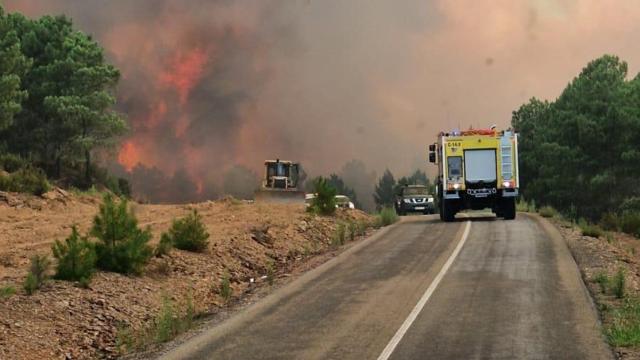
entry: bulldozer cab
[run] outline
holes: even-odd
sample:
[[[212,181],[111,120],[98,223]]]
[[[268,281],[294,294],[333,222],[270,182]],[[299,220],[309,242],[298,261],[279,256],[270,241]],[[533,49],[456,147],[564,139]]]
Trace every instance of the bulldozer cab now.
[[[265,172],[264,187],[276,189],[288,189],[297,187],[298,175],[298,164],[290,161],[273,160],[265,161]]]
[[[269,160],[265,161],[265,172],[262,184],[261,189],[256,192],[255,197],[256,201],[295,203],[304,203],[304,192],[298,190],[299,172],[299,164],[289,161],[283,161],[284,160]]]

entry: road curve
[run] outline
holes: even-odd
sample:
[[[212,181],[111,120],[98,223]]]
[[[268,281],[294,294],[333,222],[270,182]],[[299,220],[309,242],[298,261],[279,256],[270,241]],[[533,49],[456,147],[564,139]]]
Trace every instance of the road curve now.
[[[297,280],[250,308],[163,355],[161,359],[377,359],[395,335],[396,342],[389,359],[500,359],[513,358],[602,359],[613,358],[601,335],[596,315],[573,260],[559,234],[547,222],[528,216],[520,216],[515,222],[475,216],[452,223],[442,223],[434,217],[411,217],[311,274]],[[396,334],[443,268],[448,269],[420,312],[401,337]],[[472,222],[469,234],[455,260],[451,257],[462,236],[467,220]],[[446,268],[447,260],[454,261]]]

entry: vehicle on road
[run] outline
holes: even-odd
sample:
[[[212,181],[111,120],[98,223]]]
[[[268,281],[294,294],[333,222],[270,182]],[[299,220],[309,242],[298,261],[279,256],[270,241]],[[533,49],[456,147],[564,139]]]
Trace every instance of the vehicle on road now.
[[[299,164],[291,161],[281,160],[265,160],[265,171],[261,187],[255,194],[256,201],[283,203],[294,202],[304,203],[306,194],[298,189],[299,171]]]
[[[335,197],[336,207],[340,208],[351,209],[355,209],[355,205],[354,204],[348,196],[344,195],[336,195]]]
[[[429,161],[438,165],[438,175],[436,181],[436,191],[439,204],[440,218],[444,221],[453,221],[456,213],[462,210],[469,209],[477,210],[489,208],[499,217],[509,220],[514,219],[516,215],[516,209],[515,205],[519,187],[518,168],[518,135],[511,130],[497,131],[493,126],[491,129],[456,131],[449,133],[439,133],[437,142],[429,146]]]
[[[433,196],[429,194],[426,186],[420,185],[408,185],[402,187],[396,197],[395,204],[396,213],[402,216],[414,212],[420,212],[424,214],[433,214],[435,210],[434,200]]]

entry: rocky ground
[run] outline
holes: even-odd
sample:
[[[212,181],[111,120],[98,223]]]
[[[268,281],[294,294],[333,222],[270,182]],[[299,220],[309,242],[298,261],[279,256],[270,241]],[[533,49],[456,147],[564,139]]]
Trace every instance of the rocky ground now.
[[[164,300],[169,299],[178,313],[192,304],[196,314],[214,314],[226,308],[230,302],[220,296],[221,278],[228,276],[233,294],[231,302],[248,296],[258,288],[263,289],[267,286],[266,274],[283,277],[309,266],[332,250],[331,240],[335,233],[338,221],[370,221],[369,216],[357,210],[341,210],[336,218],[322,217],[305,213],[304,205],[247,203],[231,199],[187,205],[152,205],[132,204],[141,225],[150,227],[156,244],[161,233],[169,228],[173,219],[182,216],[195,208],[200,213],[211,236],[208,251],[198,254],[175,250],[164,258],[153,258],[142,276],[132,277],[103,272],[96,273],[88,290],[69,282],[50,280],[35,295],[27,296],[21,287],[29,266],[29,258],[36,253],[50,254],[52,242],[68,237],[72,225],[77,224],[82,232],[88,230],[101,200],[99,196],[77,195],[57,189],[40,197],[0,193],[0,288],[13,287],[17,291],[14,295],[0,296],[0,359],[61,359],[114,358],[126,351],[122,338],[123,331],[136,333],[149,327],[157,316]]]
[[[561,219],[555,218],[551,221],[557,226],[565,239],[579,267],[586,285],[594,300],[599,311],[605,334],[614,321],[614,313],[629,299],[637,299],[640,288],[640,258],[636,255],[640,253],[640,240],[627,234],[616,232],[609,232],[598,238],[587,236],[583,236],[581,230],[575,225]],[[609,291],[603,289],[599,278],[613,279],[619,271],[623,271],[625,280],[625,299],[618,299],[616,295]],[[614,352],[618,358],[627,360],[634,359],[640,359],[640,348],[614,346]]]

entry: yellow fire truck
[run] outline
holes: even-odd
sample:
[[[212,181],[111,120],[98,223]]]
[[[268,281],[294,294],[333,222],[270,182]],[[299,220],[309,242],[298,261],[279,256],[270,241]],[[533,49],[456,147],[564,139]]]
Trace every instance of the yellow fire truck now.
[[[519,180],[518,175],[518,135],[510,130],[497,132],[493,126],[491,129],[456,131],[449,133],[439,133],[437,142],[429,146],[429,161],[436,164],[438,168],[438,176],[436,180],[436,190],[439,203],[440,218],[444,221],[453,221],[456,213],[462,210],[469,209],[476,210],[490,208],[497,216],[509,220],[514,219],[516,215],[515,202],[518,195]]]

